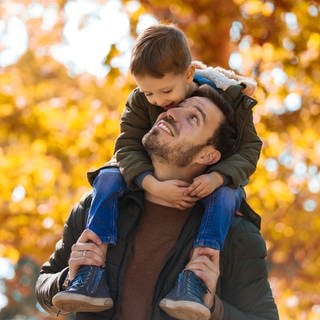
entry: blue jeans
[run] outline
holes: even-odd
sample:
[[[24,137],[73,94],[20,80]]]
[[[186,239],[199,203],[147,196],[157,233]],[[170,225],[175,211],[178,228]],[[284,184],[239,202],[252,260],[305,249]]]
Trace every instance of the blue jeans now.
[[[95,179],[93,185],[93,197],[91,206],[89,212],[87,223],[87,228],[96,233],[104,243],[115,245],[117,240],[118,199],[128,190],[124,180],[118,168],[103,168]],[[243,195],[242,188],[234,189],[227,187],[221,187],[213,193],[202,200],[204,204],[205,208],[196,240],[194,242],[194,247],[201,246],[210,247],[219,250],[221,250],[235,211],[239,209]]]
[[[110,167],[101,170],[98,175],[94,180],[93,185],[93,196],[91,205],[88,216],[87,224],[87,228],[96,233],[100,238],[102,242],[115,245],[117,241],[117,230],[118,206],[118,200],[127,190],[126,184],[118,168],[114,167]]]
[[[193,244],[196,247],[200,246],[213,248],[219,250],[223,249],[222,248],[233,217],[235,213],[240,207],[241,202],[244,196],[243,189],[241,188],[234,189],[229,187],[224,186],[219,188],[211,194],[202,200],[205,207],[197,237]]]

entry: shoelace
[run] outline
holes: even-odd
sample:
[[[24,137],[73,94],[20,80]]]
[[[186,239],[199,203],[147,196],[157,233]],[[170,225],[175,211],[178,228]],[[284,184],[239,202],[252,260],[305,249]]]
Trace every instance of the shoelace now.
[[[209,289],[204,282],[191,271],[186,270],[179,274],[178,283],[178,290],[179,294],[183,295],[185,294],[192,295],[196,297],[200,300],[202,300],[204,294],[205,294],[211,291]]]

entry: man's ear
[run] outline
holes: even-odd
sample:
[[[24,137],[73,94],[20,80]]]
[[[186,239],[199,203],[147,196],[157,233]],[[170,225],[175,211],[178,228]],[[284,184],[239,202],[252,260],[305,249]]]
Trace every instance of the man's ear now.
[[[216,163],[221,159],[221,155],[220,151],[216,149],[212,146],[206,146],[200,151],[196,159],[199,164],[206,165],[211,165]]]
[[[195,65],[191,64],[190,64],[185,73],[186,81],[189,83],[191,83],[193,80],[195,72]]]

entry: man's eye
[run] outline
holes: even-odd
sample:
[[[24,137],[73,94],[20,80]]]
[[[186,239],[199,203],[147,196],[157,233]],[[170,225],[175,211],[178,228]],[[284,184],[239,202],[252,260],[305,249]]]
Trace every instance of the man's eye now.
[[[190,119],[193,123],[198,124],[198,117],[196,115],[192,115],[191,114]]]

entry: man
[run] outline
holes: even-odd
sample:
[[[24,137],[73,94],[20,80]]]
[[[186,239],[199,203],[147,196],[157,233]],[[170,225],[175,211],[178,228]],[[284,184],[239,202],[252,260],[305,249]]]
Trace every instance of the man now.
[[[126,195],[120,200],[118,225],[119,233],[117,245],[109,250],[106,262],[100,247],[101,242],[93,232],[84,229],[91,199],[90,195],[85,197],[73,210],[66,223],[62,239],[48,262],[43,265],[37,284],[36,292],[39,302],[46,310],[56,312],[52,304],[52,297],[62,289],[67,275],[72,279],[82,265],[106,266],[107,279],[102,279],[98,284],[102,290],[107,280],[114,303],[114,308],[96,313],[77,313],[76,320],[88,319],[147,320],[174,319],[163,311],[168,303],[174,303],[174,292],[169,300],[163,303],[163,298],[167,296],[174,286],[177,275],[182,271],[197,275],[208,289],[204,300],[210,311],[210,319],[278,319],[278,313],[267,278],[266,264],[264,260],[266,253],[265,244],[256,226],[242,217],[235,217],[220,255],[220,272],[205,253],[188,263],[190,251],[201,220],[202,205],[198,204],[192,208],[183,211],[168,207],[166,202],[148,193],[133,192]],[[155,170],[154,174],[158,180],[178,179],[189,182],[204,171],[207,166],[218,161],[230,151],[233,144],[233,135],[228,122],[229,108],[212,89],[205,86],[196,92],[194,96],[184,101],[181,107],[171,109],[161,114],[152,129],[143,137],[143,143],[151,158]]]

